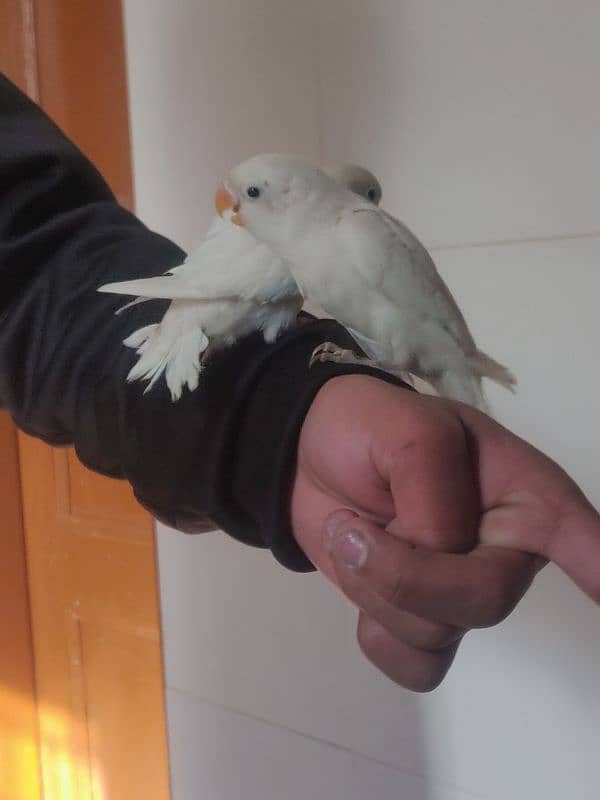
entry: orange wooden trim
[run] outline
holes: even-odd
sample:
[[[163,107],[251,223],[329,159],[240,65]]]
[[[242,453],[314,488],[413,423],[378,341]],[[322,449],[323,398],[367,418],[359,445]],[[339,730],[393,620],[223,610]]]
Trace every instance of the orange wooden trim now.
[[[144,796],[144,800],[166,800],[169,796],[169,769],[154,530],[153,520],[135,502],[129,485],[95,476],[79,464],[72,450],[53,450],[39,441],[18,433],[7,415],[0,414],[0,731],[0,798],[40,800],[43,792],[52,797],[102,798]],[[0,0],[0,68],[45,109],[101,170],[122,204],[133,207],[133,190],[121,0]]]
[[[122,204],[129,208],[134,206],[124,34],[122,20],[121,0],[33,0],[39,81],[39,99],[44,108],[86,154],[90,155]]]
[[[25,800],[36,800],[40,798],[37,719],[32,630],[31,625],[28,582],[19,474],[19,462],[16,431],[8,415],[2,411],[0,415],[0,688],[0,796],[5,788],[12,792],[11,796]]]
[[[0,411],[0,650],[2,654],[0,661],[0,791],[25,800],[41,800],[39,742],[32,628],[31,620],[17,433],[9,415]],[[35,99],[37,91],[37,76],[31,6],[31,0],[4,0],[0,5],[0,68],[18,85]]]
[[[58,763],[65,769],[65,782],[81,799],[144,796],[144,800],[166,800],[169,796],[169,768],[154,525],[151,517],[136,504],[128,484],[95,476],[80,465],[72,450],[54,450],[20,433],[26,537],[29,556],[29,587],[35,646],[42,775],[44,788],[49,794],[58,791]],[[99,168],[121,203],[131,208],[134,202],[121,0],[23,0],[32,11],[30,41],[34,42],[36,95],[42,106]]]
[[[33,14],[33,0],[3,0],[0,4],[0,67],[9,77],[14,82],[34,100],[38,99],[38,81],[35,36]]]

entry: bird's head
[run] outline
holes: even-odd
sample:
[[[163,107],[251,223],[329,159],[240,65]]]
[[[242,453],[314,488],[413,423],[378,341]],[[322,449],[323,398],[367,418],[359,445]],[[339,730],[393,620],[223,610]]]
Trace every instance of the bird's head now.
[[[353,164],[342,164],[340,165],[333,165],[323,168],[324,172],[337,183],[378,206],[382,198],[382,188],[380,183],[374,174],[367,169],[361,166]]]
[[[311,221],[311,214],[315,216],[323,210],[323,199],[327,207],[327,199],[339,188],[335,182],[317,167],[297,156],[282,154],[267,154],[253,157],[234,168],[216,193],[215,206],[221,217],[231,213],[231,221],[246,228],[260,240],[273,245],[283,237],[289,235],[290,230]]]

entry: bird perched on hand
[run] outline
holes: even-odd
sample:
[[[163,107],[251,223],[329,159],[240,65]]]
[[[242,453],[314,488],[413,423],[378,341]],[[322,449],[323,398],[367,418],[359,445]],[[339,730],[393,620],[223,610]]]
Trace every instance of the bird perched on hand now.
[[[339,185],[321,170],[298,157],[282,154],[255,156],[232,170],[219,192],[217,204],[222,213],[233,211],[237,222],[286,261],[304,297],[316,303],[346,327],[368,358],[364,358],[326,342],[313,353],[313,359],[365,363],[396,374],[409,372],[429,382],[439,394],[487,410],[481,378],[487,377],[512,390],[516,382],[511,372],[477,348],[460,309],[439,274],[429,253],[405,225],[379,208]]]
[[[182,264],[157,277],[108,284],[99,288],[100,292],[138,296],[119,311],[149,299],[159,298],[172,300],[160,323],[138,329],[124,341],[125,345],[136,350],[139,359],[128,374],[128,381],[146,380],[148,392],[164,372],[173,401],[179,400],[185,385],[192,391],[197,387],[203,361],[213,352],[256,330],[262,331],[265,342],[273,342],[282,331],[294,324],[304,301],[287,264],[264,243],[258,241],[243,227],[233,224],[237,221],[233,212],[230,219],[215,218],[203,242]],[[379,203],[381,196],[381,186],[373,174],[358,165],[341,165],[325,169],[332,180],[361,195],[366,203]]]

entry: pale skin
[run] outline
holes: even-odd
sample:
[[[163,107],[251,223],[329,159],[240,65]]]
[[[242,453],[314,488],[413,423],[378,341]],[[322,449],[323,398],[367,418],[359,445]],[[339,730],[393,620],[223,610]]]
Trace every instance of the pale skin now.
[[[362,374],[333,378],[320,389],[305,420],[299,441],[297,470],[291,500],[292,527],[298,543],[317,568],[338,587],[358,609],[357,641],[369,660],[396,683],[418,692],[435,689],[448,671],[463,636],[469,629],[493,626],[510,614],[548,559],[558,564],[596,603],[600,603],[600,517],[577,486],[557,464],[483,414],[459,403],[420,395]]]

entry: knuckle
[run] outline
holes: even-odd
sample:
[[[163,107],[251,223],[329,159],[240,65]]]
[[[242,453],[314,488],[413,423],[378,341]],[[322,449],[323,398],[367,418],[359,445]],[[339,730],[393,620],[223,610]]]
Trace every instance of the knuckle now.
[[[594,583],[591,583],[589,589],[586,590],[590,597],[596,604],[600,606],[600,579],[596,579]]]
[[[458,645],[452,645],[439,652],[428,652],[407,646],[399,653],[390,658],[389,647],[389,635],[370,618],[360,615],[357,630],[357,639],[361,650],[367,659],[397,684],[413,692],[422,693],[431,692],[437,688],[445,676],[451,664]]]
[[[419,405],[415,405],[403,412],[402,424],[403,440],[392,445],[391,457],[393,461],[399,461],[404,462],[412,457],[420,457],[424,453],[434,452],[439,456],[453,456],[456,452],[464,450],[465,440],[464,430],[460,421],[456,416],[444,408],[433,407],[424,403]]]
[[[412,659],[408,658],[397,678],[397,682],[411,691],[418,693],[429,693],[435,690],[441,683],[449,670],[454,655],[446,653],[441,654],[431,654],[424,660],[421,655]]]
[[[422,540],[425,545],[436,551],[450,552],[459,551],[465,549],[465,539],[469,534],[462,529],[458,530],[446,529],[440,526],[439,528],[426,530],[422,532]]]
[[[429,654],[429,658],[425,661],[421,660],[415,664],[415,668],[408,674],[405,683],[406,687],[418,693],[428,693],[434,691],[441,683],[445,677],[454,659],[458,645],[447,647],[443,652]]]
[[[444,658],[433,656],[425,666],[420,659],[412,659],[408,653],[401,661],[388,666],[384,671],[386,675],[397,684],[411,691],[419,693],[427,693],[433,691],[441,682],[448,668]],[[385,636],[381,629],[365,620],[360,623],[357,630],[357,639],[361,650],[365,657],[378,668],[381,669],[380,655],[385,644]]]
[[[357,639],[360,649],[367,658],[372,658],[380,649],[386,636],[382,628],[374,624],[367,617],[360,617],[357,629]]]
[[[514,594],[512,587],[505,577],[499,576],[490,581],[479,599],[479,615],[482,623],[477,627],[492,627],[499,624],[505,620],[513,610],[518,599]]]
[[[444,650],[458,641],[462,635],[462,631],[452,626],[443,624],[423,622],[420,627],[420,630],[415,633],[414,640],[414,646],[420,649],[434,652]]]
[[[423,694],[433,692],[441,683],[447,672],[447,666],[437,664],[427,670],[423,670],[406,678],[403,684],[406,688],[414,692]]]

